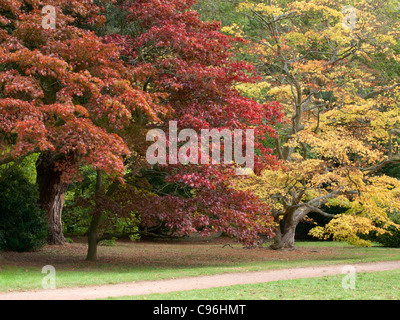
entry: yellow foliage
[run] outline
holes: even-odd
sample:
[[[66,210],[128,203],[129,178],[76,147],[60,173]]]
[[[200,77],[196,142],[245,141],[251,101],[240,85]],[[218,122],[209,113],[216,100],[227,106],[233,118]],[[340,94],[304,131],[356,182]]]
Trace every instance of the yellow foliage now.
[[[364,217],[353,215],[343,214],[339,215],[330,221],[324,228],[320,227],[316,227],[310,230],[309,234],[316,238],[323,239],[327,239],[332,237],[334,241],[346,242],[352,245],[359,246],[371,246],[371,242],[367,240],[360,238],[360,235],[367,235],[372,232],[376,232],[382,234],[386,231],[382,229],[375,226],[371,219]]]
[[[279,87],[277,86],[272,87],[268,92],[267,95],[273,98],[274,100],[282,102],[286,101],[286,102],[292,99],[292,94],[290,85],[284,85]]]
[[[251,98],[253,98],[259,101],[264,99],[264,96],[263,91],[269,88],[270,87],[270,83],[266,81],[261,81],[263,82],[251,83],[239,83],[235,85],[235,89],[236,89],[242,92],[247,96]]]
[[[235,23],[229,26],[225,26],[221,28],[221,32],[223,32],[229,35],[236,37],[242,37],[244,36],[243,32],[242,27]]]
[[[277,16],[282,14],[283,10],[280,8],[275,6],[271,6],[264,3],[251,3],[247,1],[240,3],[237,8],[237,11],[241,12],[251,10],[261,13],[265,15],[272,15]]]
[[[238,179],[236,187],[242,190],[250,190],[274,209],[286,214],[288,208],[304,205],[315,199],[336,194],[323,203],[327,205],[340,205],[348,211],[333,220],[325,228],[317,227],[312,230],[312,234],[322,239],[330,236],[339,241],[345,241],[357,245],[370,245],[357,235],[383,231],[373,223],[378,220],[390,225],[386,215],[390,212],[400,211],[400,181],[383,175],[371,175],[368,168],[388,159],[390,136],[393,150],[399,146],[398,135],[395,140],[389,133],[394,129],[400,129],[400,86],[387,89],[400,82],[400,78],[390,80],[386,73],[381,74],[382,66],[393,61],[399,62],[398,49],[400,34],[400,23],[385,20],[369,0],[361,0],[353,3],[343,0],[334,2],[327,0],[301,0],[287,2],[271,1],[271,5],[245,1],[238,6],[238,10],[255,16],[256,20],[265,22],[265,30],[257,41],[253,42],[248,52],[258,59],[267,70],[263,81],[258,84],[246,85],[238,84],[237,89],[256,99],[278,100],[281,104],[290,125],[278,127],[277,155],[282,159],[282,166],[278,171],[264,170],[260,174]],[[357,19],[355,28],[345,28],[342,23],[346,13],[341,10],[349,4],[355,6]]]

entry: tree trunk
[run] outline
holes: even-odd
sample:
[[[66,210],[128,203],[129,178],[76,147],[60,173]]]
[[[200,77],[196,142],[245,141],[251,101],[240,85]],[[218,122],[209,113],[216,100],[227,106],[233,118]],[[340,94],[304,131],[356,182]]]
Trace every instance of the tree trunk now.
[[[276,231],[276,235],[274,239],[274,243],[270,247],[275,250],[286,249],[295,249],[295,232],[297,225],[291,215],[286,215],[283,220],[282,226],[280,225],[278,226]]]
[[[97,261],[97,250],[99,237],[98,236],[98,232],[99,226],[101,221],[102,213],[101,209],[95,208],[93,214],[90,225],[88,231],[88,248],[86,260],[91,261]],[[97,196],[102,193],[102,176],[100,171],[97,171],[96,186],[95,195]]]
[[[274,243],[270,247],[275,250],[285,249],[289,249],[291,250],[295,249],[295,231],[298,223],[311,211],[307,208],[302,207],[295,210],[292,210],[286,213],[282,221],[282,225],[279,224],[276,231],[276,235],[274,239]],[[275,217],[275,222],[279,223],[279,217]]]
[[[88,230],[88,248],[86,260],[91,261],[96,261],[97,259],[98,236],[98,229],[101,219],[101,213],[97,213],[92,216],[91,224]]]
[[[48,221],[48,225],[49,235],[47,240],[48,244],[53,244],[62,245],[66,243],[63,232],[62,215],[65,194],[68,188],[68,184],[62,182],[61,179],[62,172],[56,170],[54,156],[52,153],[42,153],[39,157],[36,164],[37,174],[37,181],[39,188],[40,195],[39,204],[45,210]]]

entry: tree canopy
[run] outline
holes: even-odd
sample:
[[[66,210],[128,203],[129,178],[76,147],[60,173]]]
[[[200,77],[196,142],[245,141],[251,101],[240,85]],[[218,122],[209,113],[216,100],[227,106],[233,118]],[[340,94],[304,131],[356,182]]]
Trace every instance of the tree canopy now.
[[[261,174],[241,183],[240,189],[251,189],[268,203],[274,203],[274,215],[277,222],[282,218],[284,223],[282,239],[276,238],[276,246],[293,246],[293,228],[311,211],[331,216],[320,209],[321,204],[338,205],[347,209],[345,213],[336,218],[323,230],[320,226],[311,232],[316,236],[332,235],[339,240],[347,240],[355,244],[364,244],[365,240],[359,238],[356,234],[367,234],[373,231],[384,232],[373,224],[378,220],[391,224],[386,213],[399,210],[399,180],[380,174],[375,174],[377,170],[388,164],[398,162],[399,158],[393,148],[397,148],[399,109],[397,102],[399,96],[398,49],[398,22],[393,13],[393,3],[389,2],[379,9],[368,1],[359,1],[355,7],[347,7],[344,1],[329,3],[325,1],[273,1],[268,4],[248,1],[238,4],[237,9],[257,24],[247,33],[254,39],[248,50],[260,62],[258,66],[265,78],[254,86],[240,86],[250,94],[257,94],[267,87],[264,99],[278,100],[284,107],[287,122],[279,127],[274,143],[276,155],[282,160],[283,165],[278,171],[266,170]],[[234,25],[225,29],[232,33],[245,32],[246,28]]]
[[[236,238],[247,246],[255,246],[261,234],[275,239],[273,249],[293,248],[296,227],[311,211],[332,219],[327,225],[314,228],[310,233],[315,237],[349,242],[358,245],[368,245],[367,234],[388,234],[389,230],[400,230],[389,216],[400,211],[400,184],[396,172],[400,159],[400,115],[399,111],[400,79],[398,3],[394,1],[358,1],[352,5],[345,1],[308,0],[234,1],[154,0],[90,0],[78,1],[4,0],[0,4],[0,183],[31,156],[35,154],[39,202],[49,221],[49,243],[64,243],[62,216],[66,196],[69,202],[90,212],[89,247],[95,248],[99,241],[118,237],[147,235],[159,232],[180,236],[198,232],[204,235],[219,231]],[[224,151],[233,153],[226,140],[235,137],[238,132],[254,132],[254,142],[241,135],[234,148],[243,158],[243,151],[254,146],[252,175],[237,176],[237,170],[243,163],[222,161]],[[158,141],[147,138],[150,130],[164,133],[167,155],[166,163],[150,163],[147,158],[150,144]],[[176,130],[189,129],[198,134],[204,131],[218,133],[216,140],[192,141],[189,136],[180,136]],[[206,164],[200,161],[216,141],[221,155]],[[170,151],[179,146],[184,163]],[[342,214],[332,215],[328,207],[340,207]],[[96,258],[94,248],[89,257]]]

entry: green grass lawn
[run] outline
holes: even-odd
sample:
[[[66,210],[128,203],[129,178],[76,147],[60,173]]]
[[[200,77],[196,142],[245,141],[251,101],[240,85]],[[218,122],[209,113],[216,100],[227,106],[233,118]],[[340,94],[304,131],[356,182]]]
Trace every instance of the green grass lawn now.
[[[327,276],[320,278],[315,278],[277,281],[265,283],[246,285],[237,285],[226,287],[199,290],[195,290],[176,292],[165,294],[154,294],[142,296],[121,297],[117,298],[123,300],[137,299],[156,300],[295,300],[299,299],[304,300],[385,300],[400,299],[400,270],[388,271],[368,273],[360,273],[356,274],[354,289],[345,289],[342,285],[343,275]]]
[[[0,266],[0,291],[19,290],[29,290],[42,288],[42,280],[45,275],[41,273],[42,267],[46,265],[53,265],[56,270],[56,288],[67,287],[96,285],[126,282],[218,274],[230,272],[241,272],[267,270],[329,264],[348,264],[377,261],[400,260],[400,249],[379,247],[363,248],[357,248],[342,243],[322,242],[302,242],[296,243],[299,249],[294,251],[273,251],[266,247],[249,250],[243,248],[237,244],[225,247],[218,243],[209,242],[197,243],[186,242],[182,243],[166,243],[118,242],[116,246],[99,248],[99,262],[85,262],[86,243],[76,243],[66,247],[47,246],[37,252],[27,253],[2,253],[11,264]]]

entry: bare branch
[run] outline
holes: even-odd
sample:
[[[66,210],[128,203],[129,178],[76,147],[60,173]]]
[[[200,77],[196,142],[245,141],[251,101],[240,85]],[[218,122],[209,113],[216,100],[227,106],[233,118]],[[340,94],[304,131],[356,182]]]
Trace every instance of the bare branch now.
[[[398,83],[389,87],[384,87],[373,91],[367,94],[362,97],[364,99],[368,99],[373,97],[379,94],[387,92],[392,90],[400,86],[400,83]]]
[[[324,216],[329,218],[333,218],[335,215],[327,213],[318,208],[317,207],[306,204],[307,207],[313,212],[319,213],[320,214]]]
[[[314,206],[318,205],[319,206],[323,203],[324,203],[329,199],[334,197],[338,195],[347,194],[358,194],[358,192],[356,191],[343,191],[343,187],[340,187],[339,189],[332,192],[323,196],[316,198],[312,200],[307,203],[304,204],[307,206]]]
[[[27,156],[26,154],[25,156],[21,157],[16,160],[15,161],[11,166],[2,172],[1,171],[0,182],[4,181],[7,176],[17,167],[20,165]]]
[[[399,163],[400,163],[400,157],[393,157],[395,158],[388,159],[381,162],[373,166],[366,168],[362,168],[359,170],[364,171],[368,171],[368,174],[372,174],[390,164]]]
[[[2,160],[0,160],[0,165],[4,165],[14,161],[16,160],[14,158],[10,156],[11,157],[8,157]]]
[[[345,59],[346,58],[357,52],[359,49],[359,44],[361,43],[354,43],[353,45],[344,52],[338,58],[336,52],[329,62],[327,62],[326,67],[331,66],[329,65],[334,65],[338,62]]]

